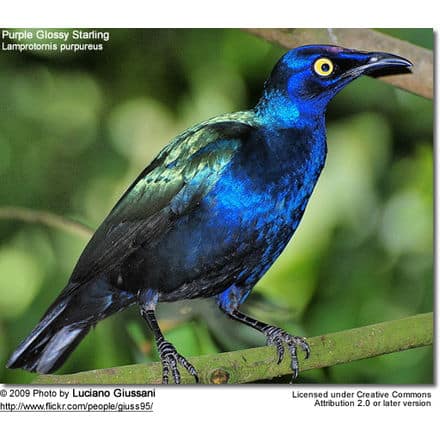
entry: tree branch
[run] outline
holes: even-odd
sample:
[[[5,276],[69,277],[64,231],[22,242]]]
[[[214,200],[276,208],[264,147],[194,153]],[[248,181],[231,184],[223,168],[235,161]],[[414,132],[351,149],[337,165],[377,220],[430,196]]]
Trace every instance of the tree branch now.
[[[289,49],[297,46],[309,44],[331,44],[370,51],[384,51],[398,54],[410,60],[414,65],[412,74],[388,76],[379,78],[398,87],[430,99],[433,98],[433,52],[428,50],[398,39],[369,29],[329,28],[331,29],[280,29],[260,28],[258,29],[247,29],[247,31],[264,39],[278,44]]]
[[[71,220],[65,218],[46,211],[36,210],[26,208],[10,206],[0,207],[0,219],[17,220],[33,223],[43,224],[47,226],[57,228],[85,238],[89,239],[93,233],[92,229],[78,222]]]
[[[300,367],[303,371],[335,365],[432,344],[433,334],[433,313],[427,313],[409,317],[311,338],[308,339],[312,352],[311,357],[306,360],[300,359]],[[188,358],[198,371],[201,383],[244,383],[270,379],[274,377],[291,374],[288,356],[277,366],[274,347],[261,347],[231,352]],[[36,378],[34,384],[159,384],[161,380],[161,364],[156,362],[151,364],[131,365],[64,375],[41,375]],[[182,383],[192,384],[195,380],[181,367]]]

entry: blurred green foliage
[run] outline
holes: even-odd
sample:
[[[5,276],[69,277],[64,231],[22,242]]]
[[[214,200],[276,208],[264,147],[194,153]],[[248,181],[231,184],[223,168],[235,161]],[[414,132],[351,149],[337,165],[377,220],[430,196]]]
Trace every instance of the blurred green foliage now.
[[[0,58],[0,206],[13,205],[45,210],[97,227],[126,187],[171,138],[190,125],[217,114],[251,107],[257,100],[266,77],[283,50],[238,30],[158,30],[114,29],[102,52],[55,53],[51,52],[1,52]],[[299,334],[312,336],[430,311],[433,306],[433,103],[370,78],[359,79],[335,98],[328,111],[328,162],[297,233],[281,257],[256,287],[245,306],[248,313]],[[81,238],[43,226],[0,219],[0,382],[31,382],[33,374],[4,368],[5,362],[21,339],[26,336],[64,285],[86,241]],[[161,305],[158,311],[166,334],[183,355],[205,354],[264,344],[263,336],[222,316],[210,299]],[[157,359],[157,352],[135,307],[101,322],[86,338],[59,372],[99,368]],[[433,383],[432,348],[423,348],[302,374],[301,382],[346,383]],[[433,34],[430,29],[380,30],[431,49]]]

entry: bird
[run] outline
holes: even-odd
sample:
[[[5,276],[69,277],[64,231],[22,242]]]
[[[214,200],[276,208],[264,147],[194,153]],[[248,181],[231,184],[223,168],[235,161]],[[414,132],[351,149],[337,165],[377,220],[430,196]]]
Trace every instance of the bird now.
[[[308,357],[311,351],[306,339],[241,313],[240,307],[258,282],[279,256],[297,229],[325,163],[327,151],[325,114],[328,104],[335,95],[355,79],[363,75],[377,76],[411,72],[412,62],[400,56],[383,52],[370,52],[329,45],[313,44],[290,49],[279,59],[264,84],[260,98],[253,108],[213,117],[184,131],[171,141],[131,184],[98,228],[81,254],[65,287],[35,327],[12,354],[6,366],[47,374],[58,369],[88,332],[100,321],[130,306],[136,306],[153,334],[162,366],[162,383],[180,383],[182,367],[198,382],[198,371],[163,335],[156,317],[158,303],[210,297],[227,316],[260,332],[266,337],[267,344],[275,347],[275,361],[280,363],[288,351],[293,380],[299,375],[298,348]]]

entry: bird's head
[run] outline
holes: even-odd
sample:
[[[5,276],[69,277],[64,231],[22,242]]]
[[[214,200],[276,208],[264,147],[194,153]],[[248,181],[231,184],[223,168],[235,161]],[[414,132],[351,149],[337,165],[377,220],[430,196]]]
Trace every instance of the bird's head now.
[[[264,118],[271,119],[282,124],[295,125],[304,118],[308,116],[319,116],[324,114],[327,104],[339,91],[352,81],[362,75],[377,76],[410,72],[411,62],[399,56],[381,52],[368,52],[327,45],[310,45],[296,48],[289,51],[279,60],[265,84],[263,95],[257,106],[257,110]]]

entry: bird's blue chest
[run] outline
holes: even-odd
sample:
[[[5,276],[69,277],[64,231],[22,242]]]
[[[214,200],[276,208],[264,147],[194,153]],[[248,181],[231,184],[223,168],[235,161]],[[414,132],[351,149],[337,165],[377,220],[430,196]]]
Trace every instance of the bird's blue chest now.
[[[326,155],[325,132],[317,130],[282,129],[284,130],[260,130],[253,133],[240,150],[207,199],[214,211],[221,215],[221,221],[228,223],[232,231],[236,228],[260,229],[263,234],[276,236],[282,229],[293,233],[299,222],[324,164]]]
[[[211,232],[207,235],[216,236],[216,247],[245,256],[247,263],[240,274],[245,285],[253,285],[266,271],[280,254],[297,228],[324,164],[326,155],[325,131],[282,130],[277,132],[256,132],[238,153],[203,203],[210,219],[203,227]]]

